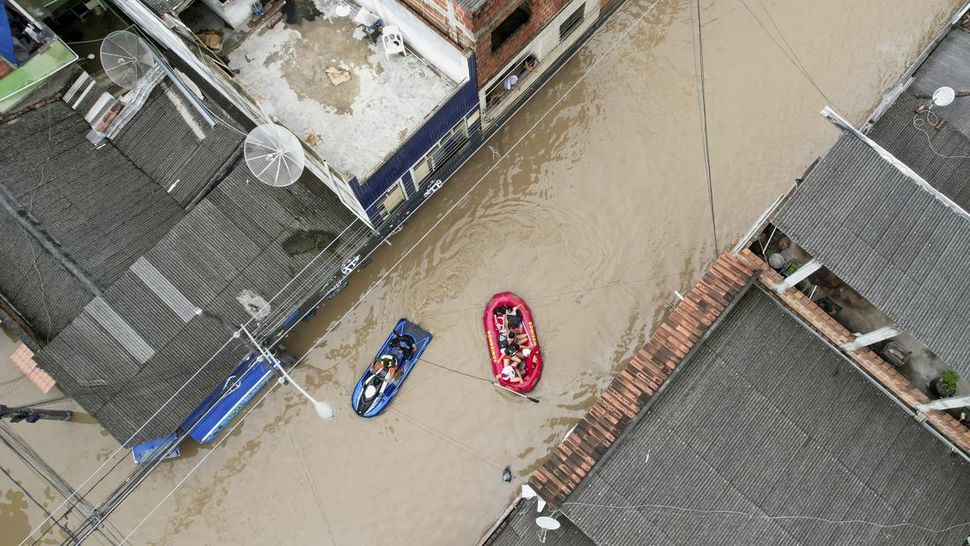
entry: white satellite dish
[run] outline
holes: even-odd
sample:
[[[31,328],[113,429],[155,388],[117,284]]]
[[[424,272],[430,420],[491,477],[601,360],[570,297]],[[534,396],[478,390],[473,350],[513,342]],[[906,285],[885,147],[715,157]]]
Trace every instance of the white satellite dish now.
[[[125,88],[130,88],[150,70],[155,66],[156,62],[155,56],[144,41],[135,34],[124,30],[119,30],[111,33],[104,38],[100,47],[100,53],[101,63],[106,74],[113,83]]]
[[[932,98],[934,105],[939,107],[943,107],[947,106],[953,102],[956,96],[954,89],[948,86],[943,86],[934,91]]]
[[[551,517],[547,516],[540,516],[535,519],[536,525],[545,530],[555,530],[560,529],[561,525],[559,521]]]
[[[302,174],[306,162],[302,145],[295,135],[283,127],[272,123],[256,126],[247,136],[244,145],[244,159],[252,174],[262,182],[273,187],[285,187],[295,182]]]

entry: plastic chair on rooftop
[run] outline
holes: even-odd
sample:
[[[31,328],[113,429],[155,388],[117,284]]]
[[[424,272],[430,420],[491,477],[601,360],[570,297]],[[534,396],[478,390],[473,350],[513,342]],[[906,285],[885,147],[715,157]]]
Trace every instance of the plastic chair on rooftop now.
[[[388,25],[383,27],[382,32],[382,39],[385,51],[385,56],[388,60],[391,54],[406,54],[403,35],[400,30],[396,25]]]

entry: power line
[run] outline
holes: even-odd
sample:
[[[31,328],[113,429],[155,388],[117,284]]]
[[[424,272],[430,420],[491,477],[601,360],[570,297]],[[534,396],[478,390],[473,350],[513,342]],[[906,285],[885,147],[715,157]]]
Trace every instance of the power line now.
[[[582,73],[550,107],[541,114],[538,118],[486,171],[475,183],[470,186],[420,238],[358,298],[356,302],[336,321],[327,330],[287,371],[291,371],[307,357],[338,324],[358,307],[367,296],[391,273],[474,191],[497,166],[515,150],[582,81],[633,31],[661,0],[654,0],[634,22]],[[260,398],[256,403],[251,404],[247,410],[210,451],[164,496],[126,536],[125,540],[129,539],[188,478],[222,443],[246,418],[280,383],[274,383]],[[408,218],[421,208],[420,206],[408,214]],[[563,62],[556,70],[557,72],[567,63]]]
[[[9,473],[7,469],[0,466],[0,471],[26,496],[39,508],[51,518],[51,514],[47,510],[28,490]],[[52,520],[52,525],[48,528],[53,528],[55,525],[63,531],[67,537],[72,537],[71,531],[62,524],[59,518],[56,520]]]
[[[715,260],[719,254],[719,248],[713,187],[709,143],[708,118],[706,104],[705,78],[700,4],[700,0],[696,0],[694,7],[696,11],[696,27],[692,23],[693,48],[695,63],[695,75],[697,82],[698,113],[700,121],[706,178],[708,192],[713,241],[714,245],[713,252]]]
[[[786,50],[769,30],[758,16],[754,12],[745,0],[739,0],[745,9],[776,46],[790,62],[796,70],[800,72],[822,97],[825,101],[839,109],[842,110],[822,89],[801,62],[777,25],[765,6],[762,4],[767,16],[774,26],[779,35],[784,42],[789,45],[790,51]]]
[[[796,515],[776,515],[762,514],[724,509],[697,509],[664,504],[608,505],[604,504],[573,502],[565,502],[560,506],[572,506],[592,508],[600,508],[612,510],[627,510],[658,509],[675,511],[687,514],[737,517],[773,521],[797,520],[818,522],[835,525],[863,525],[886,529],[911,528],[933,534],[941,534],[965,526],[970,526],[970,522],[964,522],[940,528],[929,527],[907,522],[887,524],[858,519],[841,520],[824,518],[816,516]],[[561,508],[555,512],[562,512]]]

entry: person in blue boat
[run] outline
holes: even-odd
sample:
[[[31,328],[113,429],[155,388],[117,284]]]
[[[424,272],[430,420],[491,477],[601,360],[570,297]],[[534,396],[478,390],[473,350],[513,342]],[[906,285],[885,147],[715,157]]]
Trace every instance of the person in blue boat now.
[[[403,363],[410,359],[417,349],[413,339],[409,336],[403,335],[398,335],[387,345],[387,351],[376,359],[371,368],[372,373],[376,376],[379,381],[392,381]]]

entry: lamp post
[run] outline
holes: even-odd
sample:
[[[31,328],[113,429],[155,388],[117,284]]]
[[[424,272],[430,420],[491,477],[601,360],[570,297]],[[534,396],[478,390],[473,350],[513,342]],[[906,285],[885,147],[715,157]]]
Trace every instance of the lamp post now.
[[[239,330],[245,333],[249,339],[257,348],[265,361],[275,368],[278,373],[288,382],[305,398],[311,403],[319,417],[325,420],[333,419],[335,411],[332,405],[325,401],[319,401],[315,399],[298,383],[285,371],[279,361],[264,347],[260,344],[244,326]]]

